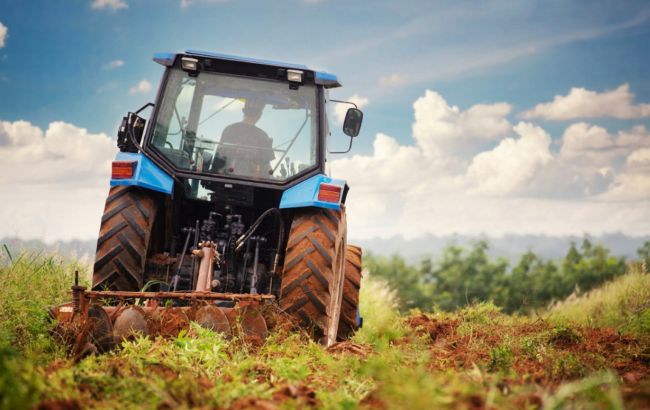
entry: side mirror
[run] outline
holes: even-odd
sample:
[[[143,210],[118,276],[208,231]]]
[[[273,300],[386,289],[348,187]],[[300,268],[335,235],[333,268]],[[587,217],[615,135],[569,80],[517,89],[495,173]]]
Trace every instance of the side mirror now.
[[[118,129],[117,138],[117,145],[120,151],[136,153],[140,150],[140,146],[146,121],[135,113],[129,112],[127,116],[123,117],[121,125]]]
[[[154,107],[154,103],[147,103],[134,113],[130,112],[123,118],[117,134],[117,145],[121,152],[131,152],[136,153],[141,150],[142,137],[145,129],[146,120],[139,116],[140,112],[149,107]]]
[[[343,126],[343,132],[350,137],[354,137],[358,136],[361,128],[363,117],[363,112],[356,108],[349,108],[346,113],[346,114]]]

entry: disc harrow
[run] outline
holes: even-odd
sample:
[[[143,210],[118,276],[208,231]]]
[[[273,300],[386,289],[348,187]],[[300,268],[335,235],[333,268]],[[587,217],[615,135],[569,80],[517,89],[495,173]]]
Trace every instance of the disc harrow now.
[[[256,342],[263,340],[268,336],[268,327],[261,308],[273,302],[276,297],[266,294],[247,294],[204,292],[145,292],[123,291],[92,291],[76,284],[72,289],[72,301],[51,308],[49,313],[56,323],[53,333],[66,344],[75,357],[82,357],[88,354],[106,352],[117,346],[124,340],[129,340],[138,337],[157,337],[170,338],[177,337],[183,329],[188,329],[191,322],[195,322],[201,326],[222,334],[226,338],[237,336]]]

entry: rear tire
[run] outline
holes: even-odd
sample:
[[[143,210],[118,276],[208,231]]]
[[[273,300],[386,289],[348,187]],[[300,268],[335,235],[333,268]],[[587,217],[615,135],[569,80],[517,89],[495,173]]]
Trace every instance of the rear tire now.
[[[344,206],[340,211],[321,209],[305,209],[296,214],[292,223],[288,241],[280,293],[280,306],[306,328],[312,329],[314,338],[329,346],[336,342],[338,331],[343,293],[346,243],[346,223]]]
[[[348,245],[346,250],[345,277],[341,310],[341,314],[339,324],[338,336],[339,340],[344,340],[350,338],[358,329],[358,319],[359,293],[361,284],[362,272],[362,250],[359,246]]]
[[[106,288],[119,291],[139,291],[143,286],[143,273],[146,261],[153,223],[156,215],[157,207],[153,198],[144,191],[136,188],[119,186],[110,188],[101,222],[94,267],[93,282],[93,289],[102,289]]]

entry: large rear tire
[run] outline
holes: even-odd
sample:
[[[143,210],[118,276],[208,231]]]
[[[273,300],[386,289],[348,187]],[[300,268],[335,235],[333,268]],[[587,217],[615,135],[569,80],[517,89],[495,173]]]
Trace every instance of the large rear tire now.
[[[291,315],[306,328],[312,329],[314,338],[329,346],[335,343],[337,338],[343,293],[346,243],[346,224],[345,211],[343,205],[340,211],[321,209],[306,209],[296,214],[292,223],[288,241],[281,286],[280,305],[282,309]]]
[[[136,291],[141,289],[143,285],[143,273],[146,261],[153,223],[156,215],[157,208],[155,200],[145,191],[135,187],[111,187],[108,195],[100,228],[95,259],[93,279],[93,289],[107,289],[122,291]]]
[[[339,340],[344,340],[350,338],[358,329],[358,321],[359,293],[361,284],[362,272],[362,250],[359,246],[348,245],[346,250],[345,273],[341,311],[338,334]]]

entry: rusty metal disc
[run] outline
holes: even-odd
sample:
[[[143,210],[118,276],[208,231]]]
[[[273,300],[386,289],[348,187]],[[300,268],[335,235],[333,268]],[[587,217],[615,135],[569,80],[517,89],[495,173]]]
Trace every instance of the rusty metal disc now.
[[[219,308],[213,305],[205,305],[197,310],[195,316],[195,321],[203,327],[218,332],[223,333],[225,337],[230,337],[232,333],[229,321],[225,313]]]
[[[99,305],[93,304],[88,308],[89,334],[90,342],[95,346],[99,352],[105,352],[111,349],[114,343],[113,336],[113,327],[110,318],[105,310]]]
[[[247,337],[258,337],[264,340],[268,335],[268,328],[265,320],[259,310],[252,308],[249,306],[240,310],[241,320],[241,326],[244,332]]]
[[[115,343],[119,343],[125,339],[131,339],[139,334],[148,336],[150,333],[145,319],[145,315],[143,309],[137,306],[130,306],[120,312],[119,313],[113,325],[113,334]]]
[[[189,328],[189,318],[183,309],[178,307],[170,307],[168,308],[155,308],[147,317],[150,334],[154,336],[161,336],[167,338],[177,337],[181,330]]]

